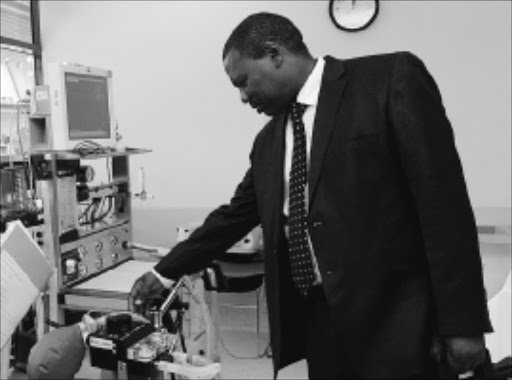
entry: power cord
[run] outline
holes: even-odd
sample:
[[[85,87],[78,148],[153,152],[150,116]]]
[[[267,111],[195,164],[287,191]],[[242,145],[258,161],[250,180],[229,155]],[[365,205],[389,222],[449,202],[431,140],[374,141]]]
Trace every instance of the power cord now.
[[[215,328],[216,334],[221,345],[229,356],[237,360],[254,360],[264,358],[272,358],[271,349],[271,343],[269,342],[266,347],[261,354],[254,356],[239,356],[234,354],[228,347],[224,341],[218,324],[211,320],[212,324]],[[186,290],[189,294],[193,294],[190,290],[186,288]]]
[[[214,322],[214,325],[218,335],[220,343],[229,356],[235,359],[240,360],[253,360],[265,358],[271,358],[271,347],[270,342],[268,343],[266,347],[261,354],[259,354],[255,356],[240,356],[233,354],[231,350],[228,348],[223,339],[217,325]]]

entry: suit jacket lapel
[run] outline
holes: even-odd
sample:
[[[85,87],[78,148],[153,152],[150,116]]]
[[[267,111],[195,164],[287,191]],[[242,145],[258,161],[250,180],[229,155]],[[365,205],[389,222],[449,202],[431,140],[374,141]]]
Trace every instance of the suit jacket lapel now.
[[[281,217],[284,200],[284,168],[285,146],[285,130],[287,114],[285,113],[275,117],[272,121],[273,125],[271,130],[275,132],[272,141],[273,143],[270,149],[269,155],[273,164],[271,167],[272,172],[268,178],[273,182],[268,184],[267,183],[272,192],[272,206],[274,222],[279,224],[279,218]]]
[[[331,57],[325,57],[326,63],[324,70],[314,124],[311,151],[309,178],[309,205],[312,202],[320,174],[330,136],[336,120],[339,105],[348,80],[347,75],[344,75],[345,71],[344,66],[342,62]]]

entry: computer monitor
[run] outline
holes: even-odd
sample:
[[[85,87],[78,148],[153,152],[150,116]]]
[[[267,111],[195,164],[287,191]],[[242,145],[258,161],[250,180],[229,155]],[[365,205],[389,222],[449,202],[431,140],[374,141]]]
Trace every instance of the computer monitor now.
[[[51,125],[49,137],[49,148],[56,150],[72,150],[87,144],[109,148],[114,148],[116,143],[116,126],[113,103],[112,72],[109,70],[69,63],[48,63],[46,82],[49,87],[51,118]]]

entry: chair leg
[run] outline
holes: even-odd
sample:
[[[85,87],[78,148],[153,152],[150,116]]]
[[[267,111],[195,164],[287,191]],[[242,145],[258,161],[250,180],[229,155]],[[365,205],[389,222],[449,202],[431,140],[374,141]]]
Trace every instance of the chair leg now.
[[[257,289],[256,294],[256,324],[257,342],[257,351],[259,354],[260,348],[260,291],[261,287]]]

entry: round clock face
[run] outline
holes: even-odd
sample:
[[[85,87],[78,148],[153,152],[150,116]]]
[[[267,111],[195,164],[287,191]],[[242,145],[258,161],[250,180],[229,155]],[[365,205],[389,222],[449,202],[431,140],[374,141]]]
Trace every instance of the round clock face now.
[[[358,31],[367,28],[375,19],[378,13],[379,7],[378,0],[331,0],[329,4],[329,13],[332,20],[337,28],[347,31]]]

